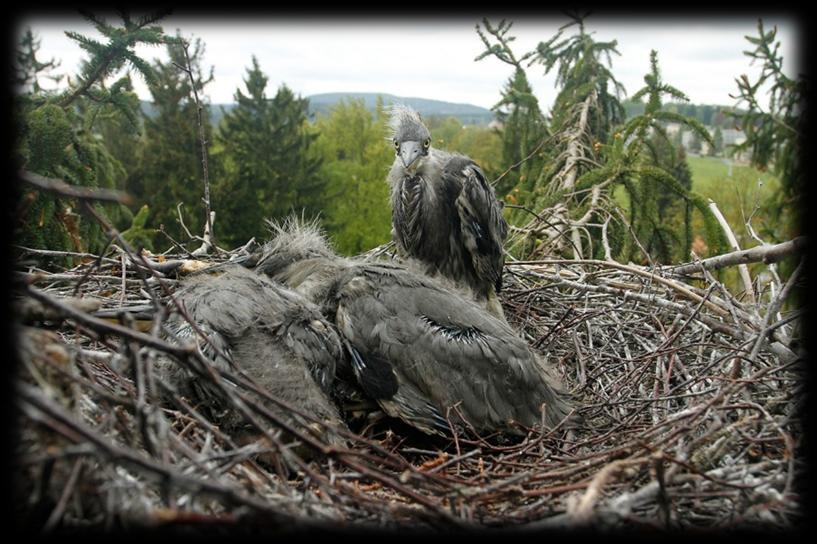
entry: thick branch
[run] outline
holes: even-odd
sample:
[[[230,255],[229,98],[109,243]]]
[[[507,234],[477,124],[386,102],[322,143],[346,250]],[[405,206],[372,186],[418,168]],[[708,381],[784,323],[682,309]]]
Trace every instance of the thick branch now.
[[[701,269],[714,270],[736,265],[757,262],[762,262],[768,264],[777,262],[791,255],[804,252],[806,247],[806,236],[800,236],[792,240],[774,245],[767,244],[744,250],[737,251],[709,258],[696,262],[670,268],[671,272],[675,274],[689,274],[700,271]]]
[[[127,205],[133,203],[133,198],[127,193],[120,191],[101,188],[89,188],[71,185],[60,179],[54,178],[49,178],[24,170],[18,174],[21,180],[42,190],[53,193],[63,197],[72,198],[76,198],[82,200],[115,202]]]

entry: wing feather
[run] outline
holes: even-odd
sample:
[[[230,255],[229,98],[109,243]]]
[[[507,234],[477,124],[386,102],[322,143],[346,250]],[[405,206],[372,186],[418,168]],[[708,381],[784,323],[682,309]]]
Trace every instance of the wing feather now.
[[[535,354],[505,323],[487,313],[477,305],[427,282],[419,282],[408,274],[393,273],[389,275],[359,274],[339,291],[339,321],[343,322],[342,332],[367,366],[373,362],[382,367],[386,365],[395,378],[397,386],[392,396],[381,396],[377,399],[387,412],[402,417],[425,432],[439,432],[440,422],[455,404],[467,420],[478,429],[506,429],[509,421],[514,420],[532,426],[539,423],[539,406],[543,403],[554,406],[554,414],[561,413],[563,406],[543,375]]]
[[[503,243],[507,237],[508,227],[502,213],[502,204],[497,200],[494,190],[488,183],[481,169],[469,159],[457,157],[447,163],[443,172],[444,177],[457,180],[462,187],[454,203],[460,221],[461,237],[477,276],[487,285],[493,286],[496,291],[500,292],[504,262]]]

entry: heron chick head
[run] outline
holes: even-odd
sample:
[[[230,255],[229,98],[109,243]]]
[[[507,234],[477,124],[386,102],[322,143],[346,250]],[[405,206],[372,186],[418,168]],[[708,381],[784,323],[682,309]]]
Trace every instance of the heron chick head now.
[[[392,140],[397,158],[407,171],[415,171],[422,162],[423,157],[427,156],[430,150],[431,138],[430,131],[423,123],[418,113],[408,106],[398,104],[392,106],[389,124],[392,130]]]

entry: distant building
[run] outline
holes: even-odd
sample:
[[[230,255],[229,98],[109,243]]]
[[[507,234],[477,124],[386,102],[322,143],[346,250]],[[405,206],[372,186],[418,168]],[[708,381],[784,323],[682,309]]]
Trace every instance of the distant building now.
[[[680,123],[671,122],[666,125],[665,130],[668,136],[674,136],[681,130],[681,126]]]
[[[721,132],[723,139],[724,153],[729,157],[734,153],[730,150],[730,146],[738,145],[746,141],[746,137],[742,130],[731,128],[721,128]],[[678,123],[672,123],[665,125],[665,131],[669,137],[674,137],[681,131],[681,144],[688,150],[694,137],[693,132]],[[737,161],[744,162],[750,160],[751,154],[748,150],[731,157]],[[701,155],[708,155],[710,150],[710,145],[705,141],[701,141]],[[712,126],[705,126],[710,134],[714,134],[716,127]]]
[[[727,129],[722,129],[722,132],[724,145],[737,145],[743,143],[746,139],[745,135],[742,130],[729,128]]]

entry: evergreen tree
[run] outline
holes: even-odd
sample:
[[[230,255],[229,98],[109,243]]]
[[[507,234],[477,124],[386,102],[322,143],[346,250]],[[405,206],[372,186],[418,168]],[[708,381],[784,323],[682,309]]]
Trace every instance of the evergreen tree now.
[[[753,83],[745,74],[736,79],[739,94],[735,97],[746,109],[742,111],[733,111],[728,114],[738,122],[746,137],[745,142],[732,148],[737,152],[750,151],[752,164],[762,170],[769,169],[781,179],[781,191],[767,211],[774,214],[782,228],[776,235],[777,240],[792,238],[801,232],[801,205],[805,196],[805,177],[802,165],[802,141],[807,117],[805,110],[806,81],[802,73],[796,80],[783,73],[783,58],[779,53],[780,44],[776,39],[777,27],[765,32],[762,20],[758,20],[758,37],[745,37],[754,48],[744,54],[761,63],[761,74]],[[761,88],[768,88],[768,105],[764,108],[760,103],[759,93]]]
[[[686,201],[683,195],[689,193],[692,188],[692,177],[683,147],[676,147],[672,141],[657,131],[653,131],[652,135],[647,142],[646,149],[649,164],[666,172],[677,182],[677,186],[683,190],[679,193],[677,187],[666,184],[651,170],[644,173],[640,180],[642,193],[639,198],[642,205],[649,198],[654,198],[655,216],[661,220],[654,223],[650,229],[644,228],[640,234],[641,242],[650,254],[658,261],[668,263],[686,260],[692,240],[691,224]]]
[[[644,113],[629,120],[622,127],[610,154],[613,163],[623,173],[621,180],[628,194],[630,207],[630,224],[638,239],[651,257],[665,263],[678,259],[685,260],[692,242],[691,215],[693,208],[703,215],[707,232],[706,240],[710,247],[718,250],[725,249],[725,241],[721,231],[702,197],[691,190],[691,178],[687,176],[688,168],[681,167],[664,125],[672,121],[692,131],[694,137],[704,139],[712,146],[712,138],[701,122],[664,108],[662,96],[668,95],[677,100],[688,101],[686,94],[662,80],[658,64],[657,53],[653,50],[650,55],[650,72],[644,77],[645,86],[633,95],[633,99],[647,98]],[[675,202],[684,203],[683,223],[674,223],[672,215],[666,215],[667,208]],[[640,249],[631,244],[625,244],[621,251],[626,259],[641,260]],[[672,251],[677,246],[680,251]]]
[[[205,219],[202,205],[203,187],[201,176],[201,152],[197,121],[197,106],[193,99],[189,77],[180,67],[186,66],[185,53],[178,34],[174,41],[167,44],[169,62],[155,61],[152,68],[156,75],[148,87],[156,113],[154,118],[143,116],[143,144],[139,149],[139,167],[127,177],[127,190],[136,197],[138,207],[148,203],[151,215],[145,225],[157,230],[163,227],[170,236],[181,243],[190,242],[178,220],[178,204],[182,205],[181,212],[185,224],[193,236],[202,234]],[[205,48],[200,39],[196,39],[190,52],[190,62],[194,75],[194,84],[200,97],[205,86],[213,80],[212,69],[206,77],[202,72],[201,63]],[[211,141],[212,128],[209,123],[209,104],[205,101],[202,105],[206,112],[202,117],[207,142]],[[160,233],[153,236],[153,247],[167,247],[169,243],[166,237]],[[218,171],[217,165],[210,164],[210,171]]]
[[[692,132],[688,145],[688,150],[692,153],[696,154],[700,154],[702,150],[702,143],[699,134]]]
[[[126,12],[119,13],[123,23],[121,27],[112,26],[103,18],[88,12],[81,12],[107,40],[106,44],[72,31],[66,31],[66,35],[77,42],[90,56],[82,64],[80,72],[67,90],[59,99],[58,104],[65,109],[80,97],[86,97],[97,103],[108,103],[115,107],[120,108],[125,115],[133,114],[129,107],[127,96],[120,93],[124,88],[115,85],[106,90],[104,83],[106,78],[116,73],[126,65],[140,73],[149,84],[154,76],[149,63],[137,55],[133,49],[138,45],[160,45],[168,42],[161,27],[153,24],[167,14],[161,11],[141,16],[135,20]]]
[[[580,105],[587,105],[587,132],[591,135],[593,142],[605,142],[609,137],[614,127],[625,120],[625,110],[619,98],[624,92],[624,88],[616,79],[611,71],[612,55],[619,55],[616,40],[605,42],[596,41],[585,29],[585,16],[575,14],[572,21],[562,26],[557,34],[548,41],[539,44],[532,61],[544,65],[546,74],[556,67],[556,86],[561,87],[553,106],[551,127],[554,132],[574,123],[574,111]],[[578,32],[562,40],[562,31],[575,26]],[[639,96],[634,96],[631,100],[638,102]]]
[[[710,152],[709,155],[714,156],[721,156],[723,153],[723,133],[720,127],[717,125],[713,133],[713,144],[710,148]]]
[[[532,190],[536,179],[543,166],[543,144],[548,135],[547,124],[529,82],[523,65],[535,52],[529,52],[517,58],[509,44],[516,38],[508,34],[513,24],[502,20],[495,28],[487,19],[483,19],[484,31],[478,23],[476,30],[485,47],[485,51],[476,57],[477,61],[492,56],[513,67],[513,73],[503,89],[501,100],[491,108],[502,125],[500,132],[502,139],[502,169],[508,172],[494,183],[498,195],[501,199],[512,192],[525,198]],[[490,36],[497,42],[492,44]]]
[[[310,148],[317,135],[307,131],[308,100],[296,96],[286,85],[282,85],[272,99],[266,97],[267,78],[261,70],[255,56],[245,78],[246,95],[239,89],[235,92],[236,107],[222,118],[217,140],[225,166],[224,176],[214,187],[214,204],[221,215],[220,239],[231,245],[242,244],[252,237],[262,237],[265,231],[264,219],[280,219],[294,211],[313,217],[323,208],[325,182],[319,175],[321,160]]]
[[[40,94],[43,90],[39,84],[39,77],[45,77],[58,83],[64,75],[48,75],[44,73],[59,67],[60,62],[53,58],[48,61],[42,62],[37,59],[37,54],[40,48],[41,40],[36,38],[30,28],[27,28],[22,37],[15,53],[14,62],[13,80],[18,92],[28,94]]]
[[[538,153],[524,161],[527,169],[524,180],[520,177],[518,187],[525,189],[515,194],[534,212],[546,212],[547,220],[542,220],[541,213],[532,221],[522,213],[510,214],[511,222],[527,221],[521,253],[542,252],[549,254],[560,253],[570,249],[576,257],[583,253],[578,226],[573,223],[576,217],[585,222],[595,219],[592,209],[597,203],[601,191],[591,186],[597,183],[609,184],[610,180],[604,177],[593,178],[583,191],[576,190],[578,181],[597,164],[602,143],[608,138],[615,124],[623,120],[625,111],[618,97],[624,88],[615,80],[608,66],[612,54],[618,54],[615,42],[597,42],[585,31],[584,16],[576,15],[571,22],[560,28],[556,35],[516,61],[507,45],[513,38],[505,36],[510,25],[501,24],[495,35],[500,43],[492,45],[480,34],[486,49],[482,56],[492,55],[517,67],[516,87],[521,88],[523,97],[528,98],[533,96],[519,64],[524,60],[544,65],[546,73],[556,69],[556,84],[560,90],[552,110],[547,145],[542,137],[538,138]],[[537,110],[528,112],[527,122],[535,122],[542,117]],[[563,39],[564,30],[574,26],[578,32]],[[492,30],[486,22],[486,30]]]
[[[496,186],[499,195],[505,195],[517,187],[524,195],[533,191],[537,176],[542,169],[544,155],[540,146],[547,136],[546,123],[524,71],[518,66],[503,90],[502,99],[493,108],[497,113],[497,118],[503,123],[502,134],[502,163],[507,168],[520,164],[518,168],[501,179]]]
[[[79,74],[69,82],[69,88],[61,93],[44,93],[36,81],[39,73],[56,65],[54,61],[38,62],[36,54],[40,44],[29,31],[24,34],[16,59],[15,81],[23,85],[15,102],[20,137],[15,158],[22,168],[46,176],[56,177],[76,186],[115,188],[122,173],[122,165],[110,153],[95,127],[96,118],[115,110],[132,119],[137,118],[128,74],[109,84],[109,80],[126,65],[149,80],[152,76],[151,69],[132,51],[138,44],[155,44],[166,40],[161,28],[153,24],[164,14],[156,13],[133,19],[126,13],[121,13],[122,26],[115,26],[90,13],[83,13],[108,42],[104,43],[73,32],[65,32],[90,54],[82,64]],[[96,221],[83,221],[78,212],[78,204],[72,200],[34,191],[25,191],[18,206],[19,222],[15,236],[21,245],[61,250],[100,251],[105,245],[108,238]],[[127,211],[122,206],[94,204],[97,212],[120,224],[127,220]]]

